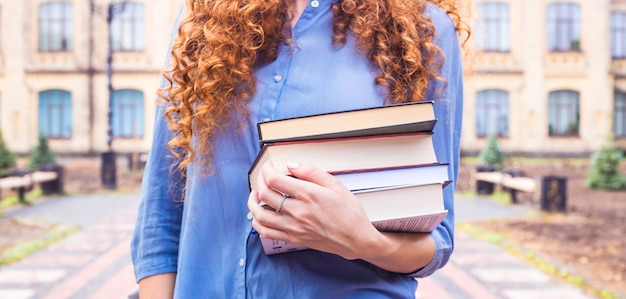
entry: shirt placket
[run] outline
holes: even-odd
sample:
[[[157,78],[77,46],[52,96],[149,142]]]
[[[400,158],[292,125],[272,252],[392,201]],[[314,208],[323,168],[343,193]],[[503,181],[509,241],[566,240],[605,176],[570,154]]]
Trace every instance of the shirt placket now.
[[[291,51],[290,46],[282,45],[277,58],[273,63],[273,67],[271,73],[267,74],[271,78],[264,78],[268,84],[261,107],[261,112],[259,116],[259,121],[267,121],[276,119],[280,115],[277,115],[277,108],[280,102],[283,89],[287,78],[290,62],[292,56],[288,53]]]

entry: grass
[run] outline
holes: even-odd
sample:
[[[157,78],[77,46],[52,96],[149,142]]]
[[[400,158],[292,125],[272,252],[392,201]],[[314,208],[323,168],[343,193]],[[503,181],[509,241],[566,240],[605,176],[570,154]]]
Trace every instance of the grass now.
[[[4,198],[0,199],[0,211],[1,211],[9,207],[22,204],[19,200],[18,196],[16,194],[12,194]],[[30,192],[26,193],[25,197],[25,201],[28,203],[33,203],[37,201],[42,197],[42,191],[38,189],[37,189]]]
[[[1,251],[0,252],[0,267],[16,262],[33,253],[64,238],[65,237],[78,231],[79,227],[76,225],[70,225],[62,223],[52,224],[40,237],[33,240],[24,241],[13,245]],[[16,194],[12,194],[0,200],[0,217],[3,217],[4,211],[9,208],[15,206],[23,205]],[[43,194],[40,189],[36,189],[25,194],[25,201],[29,204],[35,204],[43,198]]]
[[[507,205],[512,205],[512,204],[509,192],[504,192],[497,190],[493,190],[495,191],[491,194],[487,195],[488,194],[478,194],[474,191],[470,190],[466,190],[461,192],[457,190],[456,194],[462,196],[475,198],[480,197],[488,198],[502,205],[509,206]]]
[[[14,245],[0,252],[0,267],[16,262],[33,253],[64,238],[65,237],[78,231],[79,227],[76,225],[70,225],[62,223],[58,223],[53,225],[40,237],[34,240],[25,241]]]
[[[513,255],[521,257],[526,261],[536,267],[541,271],[551,276],[561,279],[570,285],[587,291],[603,299],[619,299],[618,295],[610,291],[595,287],[591,284],[583,277],[567,270],[555,264],[533,251],[524,248],[507,239],[503,236],[483,229],[475,225],[467,223],[460,223],[458,228],[475,238],[489,242],[502,248]]]

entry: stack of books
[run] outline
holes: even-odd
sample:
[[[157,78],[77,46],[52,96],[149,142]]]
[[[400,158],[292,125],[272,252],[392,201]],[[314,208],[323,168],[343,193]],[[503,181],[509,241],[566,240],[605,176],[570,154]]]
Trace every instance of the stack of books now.
[[[440,224],[447,214],[444,204],[442,189],[449,184],[448,165],[438,162],[432,142],[432,133],[437,120],[434,113],[433,102],[428,101],[337,112],[263,122],[257,124],[261,149],[249,172],[249,182],[251,190],[256,190],[258,174],[264,162],[270,159],[278,171],[288,175],[287,163],[292,162],[312,164],[337,177],[360,201],[373,225],[381,231],[404,232],[430,232]],[[269,255],[299,250],[307,248],[285,242],[261,238],[265,253]]]

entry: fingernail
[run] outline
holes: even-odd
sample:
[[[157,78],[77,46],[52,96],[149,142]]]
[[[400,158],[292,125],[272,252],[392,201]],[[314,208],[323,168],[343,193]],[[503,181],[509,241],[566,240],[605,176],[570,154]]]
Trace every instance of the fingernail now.
[[[293,162],[288,162],[287,165],[288,168],[291,169],[295,169],[299,167],[300,165],[299,163]]]

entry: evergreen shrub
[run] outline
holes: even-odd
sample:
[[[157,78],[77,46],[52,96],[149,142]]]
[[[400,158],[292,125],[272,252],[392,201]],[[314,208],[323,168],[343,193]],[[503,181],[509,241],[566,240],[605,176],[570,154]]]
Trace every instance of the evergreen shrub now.
[[[42,133],[40,133],[38,139],[38,143],[35,149],[31,153],[29,159],[29,163],[28,165],[29,169],[36,170],[44,166],[49,165],[55,163],[55,158],[50,149],[48,145],[48,140],[46,136]]]
[[[593,189],[620,190],[626,190],[626,176],[620,173],[620,163],[623,158],[623,152],[612,142],[601,148],[598,152],[593,154],[591,158],[591,167],[589,175],[586,182],[587,187]]]
[[[12,171],[16,164],[16,159],[14,154],[8,149],[3,137],[1,130],[0,133],[0,177],[5,177],[10,175]]]
[[[500,149],[498,144],[497,137],[493,135],[489,135],[487,142],[487,146],[479,153],[478,160],[481,165],[490,166],[499,171],[503,169],[504,155]]]

